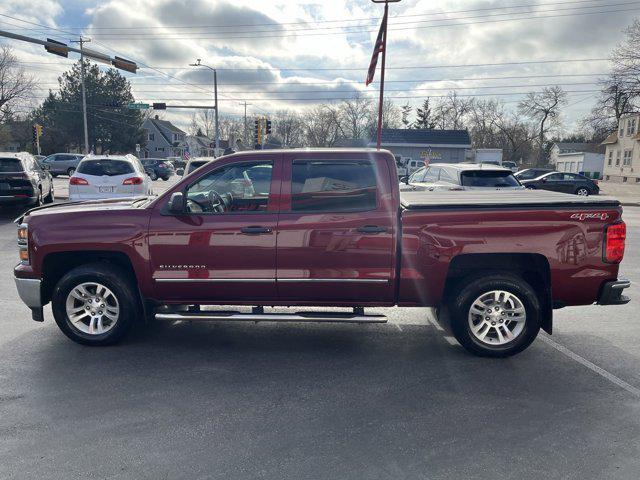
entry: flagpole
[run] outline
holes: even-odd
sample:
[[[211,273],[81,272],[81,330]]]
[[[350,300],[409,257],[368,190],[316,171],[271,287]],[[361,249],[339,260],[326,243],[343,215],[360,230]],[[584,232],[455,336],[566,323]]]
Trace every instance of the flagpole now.
[[[379,107],[378,112],[377,139],[377,150],[381,150],[382,131],[383,115],[384,93],[385,68],[386,60],[387,31],[388,25],[388,13],[389,3],[391,2],[395,3],[401,0],[371,0],[375,3],[385,3],[383,20],[384,22],[384,28],[382,50],[381,76],[380,81]]]

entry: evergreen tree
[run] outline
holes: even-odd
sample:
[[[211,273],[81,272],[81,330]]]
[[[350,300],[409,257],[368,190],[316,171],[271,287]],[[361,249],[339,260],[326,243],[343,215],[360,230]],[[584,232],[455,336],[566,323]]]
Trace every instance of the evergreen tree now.
[[[430,103],[430,99],[428,98],[424,100],[421,108],[416,108],[416,119],[413,125],[413,129],[431,129],[435,128],[435,124],[432,117],[432,113]]]

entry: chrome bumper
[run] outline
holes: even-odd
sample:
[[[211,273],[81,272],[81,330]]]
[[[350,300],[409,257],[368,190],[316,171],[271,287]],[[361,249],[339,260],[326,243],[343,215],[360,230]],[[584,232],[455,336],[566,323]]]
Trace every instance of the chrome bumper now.
[[[40,308],[43,306],[41,292],[41,279],[31,279],[14,277],[18,293],[23,302],[30,308]]]

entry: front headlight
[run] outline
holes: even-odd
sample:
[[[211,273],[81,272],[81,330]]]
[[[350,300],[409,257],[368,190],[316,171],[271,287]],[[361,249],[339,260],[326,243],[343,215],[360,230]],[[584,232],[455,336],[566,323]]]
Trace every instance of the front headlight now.
[[[21,262],[27,264],[29,263],[28,234],[28,224],[20,224],[18,227],[18,240],[19,254]]]

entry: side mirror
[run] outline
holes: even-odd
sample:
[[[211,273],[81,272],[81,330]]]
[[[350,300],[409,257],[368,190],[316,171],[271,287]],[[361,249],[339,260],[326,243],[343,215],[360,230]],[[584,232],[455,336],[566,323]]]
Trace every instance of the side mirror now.
[[[547,182],[547,178],[545,178],[541,179],[542,184],[543,183],[546,183]]]
[[[407,184],[408,186],[409,182],[409,177],[405,175],[406,176],[401,177],[400,181],[403,183]]]
[[[186,206],[185,197],[183,192],[176,192],[172,194],[170,199],[168,203],[168,211],[173,214],[182,214],[186,211]]]
[[[42,169],[46,171],[49,171],[50,169],[50,165],[47,163],[42,163],[41,166]]]
[[[183,176],[184,174],[184,169],[180,168],[176,170],[176,174],[180,176]]]

